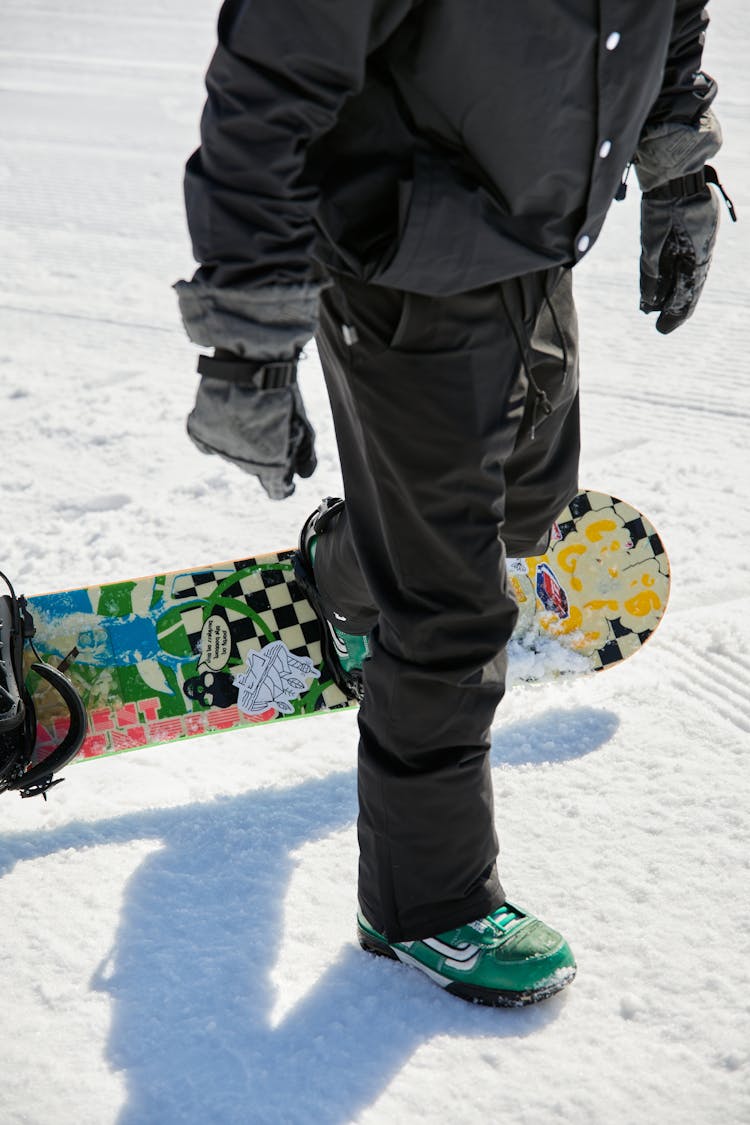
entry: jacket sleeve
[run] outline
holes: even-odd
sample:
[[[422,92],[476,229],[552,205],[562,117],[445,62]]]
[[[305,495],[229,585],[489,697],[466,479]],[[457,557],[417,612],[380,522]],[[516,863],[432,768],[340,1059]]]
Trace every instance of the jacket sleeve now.
[[[333,126],[345,101],[363,85],[368,52],[384,40],[415,4],[413,0],[226,0],[219,17],[218,45],[206,77],[208,96],[201,122],[201,145],[188,162],[185,181],[187,215],[195,257],[200,266],[196,279],[212,288],[315,285],[316,269],[311,257],[316,203],[315,185],[305,181],[305,157],[309,145]]]
[[[701,71],[702,52],[709,18],[706,9],[706,0],[676,0],[674,17],[661,91],[649,115],[643,132],[665,123],[693,125],[710,106],[717,92],[717,86],[713,78]]]

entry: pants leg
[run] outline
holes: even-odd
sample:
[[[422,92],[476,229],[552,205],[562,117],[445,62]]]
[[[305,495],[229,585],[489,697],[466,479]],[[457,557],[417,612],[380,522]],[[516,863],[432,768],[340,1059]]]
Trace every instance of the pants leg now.
[[[320,538],[315,571],[323,592],[346,619],[364,629],[373,620],[372,659],[365,665],[365,699],[360,712],[359,790],[360,902],[369,921],[392,940],[406,940],[443,931],[491,911],[504,901],[495,866],[497,852],[489,759],[489,727],[504,690],[504,649],[516,621],[516,607],[506,588],[501,529],[506,506],[505,465],[511,460],[526,413],[527,386],[510,317],[526,338],[532,333],[543,301],[541,274],[505,284],[441,300],[397,292],[342,279],[324,298],[318,343],[333,409],[347,501],[345,522]]]

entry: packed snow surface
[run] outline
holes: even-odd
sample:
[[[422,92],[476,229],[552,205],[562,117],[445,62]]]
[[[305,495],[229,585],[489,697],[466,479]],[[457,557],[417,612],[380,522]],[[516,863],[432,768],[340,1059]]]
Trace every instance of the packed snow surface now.
[[[578,957],[579,978],[563,995],[521,1012],[474,1008],[444,994],[416,971],[361,954],[353,937],[356,865],[355,715],[347,714],[235,733],[74,767],[47,801],[0,797],[1,1125],[307,1123],[325,1125],[423,1122],[727,1125],[749,1121],[748,743],[750,732],[750,506],[748,502],[750,130],[747,69],[750,35],[744,0],[714,4],[705,67],[718,77],[725,147],[717,164],[741,218],[737,227],[724,220],[712,274],[691,323],[666,339],[637,310],[638,206],[634,185],[576,278],[583,343],[584,484],[625,498],[648,513],[668,544],[675,579],[670,610],[657,635],[635,659],[598,677],[511,691],[496,718],[493,759],[503,879],[509,897],[562,929]],[[182,164],[196,143],[204,70],[212,50],[217,3],[197,0],[4,0],[0,20],[0,430],[4,457],[2,566],[27,594],[195,565],[289,545],[317,499],[341,489],[333,435],[316,352],[310,346],[300,381],[318,432],[319,470],[287,503],[273,504],[241,473],[194,450],[182,433],[195,386],[195,353],[180,329],[171,283],[193,269],[181,202]]]

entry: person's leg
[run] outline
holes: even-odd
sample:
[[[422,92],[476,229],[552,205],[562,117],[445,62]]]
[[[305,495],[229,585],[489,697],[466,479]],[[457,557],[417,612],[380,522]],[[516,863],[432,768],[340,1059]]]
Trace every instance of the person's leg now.
[[[497,853],[489,760],[489,727],[504,689],[504,649],[516,621],[516,606],[506,589],[502,542],[497,534],[504,515],[505,489],[503,467],[513,451],[525,407],[527,386],[510,317],[524,339],[532,332],[541,303],[541,279],[532,278],[506,285],[501,302],[499,286],[446,299],[422,298],[341,280],[325,297],[318,343],[333,407],[346,494],[346,533],[337,544],[320,536],[315,573],[330,600],[334,598],[340,569],[325,564],[351,550],[362,579],[360,602],[378,609],[360,716],[360,901],[367,919],[392,942],[442,932],[492,911],[504,901],[494,864]],[[343,617],[355,609],[354,601],[340,608]]]

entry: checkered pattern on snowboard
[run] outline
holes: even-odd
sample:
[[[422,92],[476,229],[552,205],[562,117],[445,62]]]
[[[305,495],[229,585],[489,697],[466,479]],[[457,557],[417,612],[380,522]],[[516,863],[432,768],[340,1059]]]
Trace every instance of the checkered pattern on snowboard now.
[[[199,600],[206,602],[215,598],[219,589],[222,614],[230,626],[232,640],[243,659],[251,648],[260,648],[272,640],[281,640],[294,654],[310,657],[316,664],[320,663],[320,631],[314,612],[297,585],[289,564],[283,556],[263,556],[262,563],[252,558],[235,563],[235,570],[202,571],[178,576],[172,583],[171,598],[188,601]],[[197,651],[203,622],[201,617],[187,633],[193,651]],[[253,618],[243,613],[240,607],[247,607],[262,618],[264,628]]]
[[[317,666],[321,666],[320,625],[311,606],[297,584],[291,565],[292,550],[236,561],[232,568],[219,568],[214,571],[197,571],[174,576],[167,592],[173,600],[183,602],[215,602],[216,609],[229,625],[234,655],[245,661],[250,650],[260,650],[272,641],[279,640],[295,655],[307,657]],[[198,653],[205,616],[203,610],[197,607],[195,612],[182,615],[191,650]],[[323,693],[322,705],[330,708],[341,706],[346,700],[333,684]],[[262,622],[242,611],[244,607],[249,608]],[[220,601],[215,601],[220,590]]]

